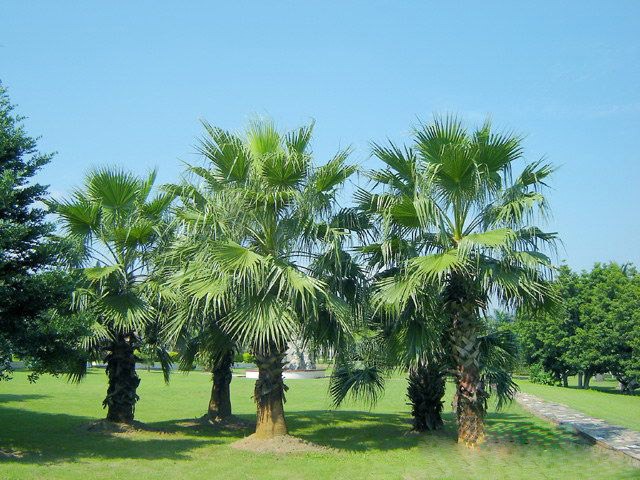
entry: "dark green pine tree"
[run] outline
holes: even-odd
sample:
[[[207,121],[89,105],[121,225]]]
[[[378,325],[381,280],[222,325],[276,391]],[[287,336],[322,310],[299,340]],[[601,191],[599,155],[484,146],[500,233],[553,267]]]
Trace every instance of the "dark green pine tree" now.
[[[63,366],[69,359],[68,344],[63,337],[74,329],[71,318],[62,319],[51,307],[68,303],[73,286],[72,278],[63,271],[50,268],[56,263],[60,250],[51,235],[54,226],[45,220],[46,211],[37,204],[47,195],[47,186],[32,182],[34,175],[51,160],[53,155],[40,153],[37,148],[37,139],[27,135],[22,124],[23,117],[16,114],[4,87],[0,82],[0,379],[9,377],[11,355],[32,360],[36,370],[47,371],[68,370]]]

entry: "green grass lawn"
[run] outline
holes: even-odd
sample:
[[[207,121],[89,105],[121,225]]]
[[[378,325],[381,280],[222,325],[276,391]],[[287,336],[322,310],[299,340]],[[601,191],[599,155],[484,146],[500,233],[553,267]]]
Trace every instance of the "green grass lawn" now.
[[[390,380],[385,396],[375,409],[369,411],[358,405],[350,405],[338,411],[328,410],[327,380],[307,380],[289,381],[286,408],[291,433],[304,439],[333,448],[334,452],[281,456],[243,452],[231,448],[227,445],[249,432],[217,431],[210,426],[188,427],[180,425],[181,421],[203,415],[210,390],[209,375],[203,373],[175,374],[169,386],[164,386],[160,372],[141,371],[140,397],[136,415],[139,420],[175,433],[140,433],[109,436],[102,434],[81,432],[80,426],[105,414],[100,405],[106,386],[104,372],[91,373],[80,385],[69,385],[62,379],[43,377],[35,384],[29,384],[24,372],[17,372],[13,381],[0,383],[0,450],[20,453],[22,458],[0,456],[0,479],[183,479],[351,479],[562,479],[582,477],[592,479],[640,478],[640,470],[624,459],[586,444],[576,437],[533,417],[515,405],[499,413],[492,412],[488,418],[490,440],[480,450],[472,451],[456,444],[452,415],[447,410],[445,430],[436,434],[408,434],[408,409],[405,398],[405,380]],[[234,412],[249,420],[254,419],[254,406],[251,399],[253,381],[235,377],[232,383]]]
[[[518,380],[518,384],[523,392],[534,394],[546,400],[564,404],[581,412],[594,417],[600,418],[614,424],[640,431],[640,395],[624,395],[616,392],[616,382],[610,380],[599,382],[591,381],[591,389],[583,390],[576,387],[574,383],[570,383],[570,388],[533,384],[524,380]]]

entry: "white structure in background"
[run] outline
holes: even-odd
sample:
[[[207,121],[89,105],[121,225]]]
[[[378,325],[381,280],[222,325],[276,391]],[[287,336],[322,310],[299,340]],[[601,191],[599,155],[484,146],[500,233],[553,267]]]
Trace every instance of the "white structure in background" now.
[[[289,347],[286,353],[283,374],[283,379],[304,379],[323,378],[325,375],[325,369],[317,369],[315,360],[308,350],[303,347],[300,341],[289,342]],[[257,369],[250,369],[245,372],[246,378],[258,378],[259,373]]]
[[[286,353],[286,361],[285,370],[315,370],[316,366],[315,359],[310,355],[309,351],[304,348],[301,341],[296,340],[289,343],[289,347]]]
[[[283,370],[283,377],[285,380],[298,379],[309,379],[324,378],[326,373],[324,369],[319,370]],[[256,369],[252,369],[250,370],[246,370],[245,377],[249,379],[257,379],[259,376],[259,371]]]

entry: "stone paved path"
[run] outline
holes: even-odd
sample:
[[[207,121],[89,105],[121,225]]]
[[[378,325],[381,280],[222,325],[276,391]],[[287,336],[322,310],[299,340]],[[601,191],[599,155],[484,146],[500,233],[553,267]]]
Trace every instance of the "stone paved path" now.
[[[519,392],[515,399],[525,408],[535,415],[546,419],[561,427],[570,429],[591,439],[602,446],[625,454],[640,462],[640,432],[610,424],[600,419],[590,417],[561,404],[545,401],[535,395]]]

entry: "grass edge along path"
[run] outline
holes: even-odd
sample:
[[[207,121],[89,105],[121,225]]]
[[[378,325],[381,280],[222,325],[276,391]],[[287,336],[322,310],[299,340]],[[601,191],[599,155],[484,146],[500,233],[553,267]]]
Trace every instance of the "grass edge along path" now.
[[[585,437],[600,446],[628,456],[640,467],[640,432],[632,430],[616,425],[609,424],[603,420],[585,415],[565,405],[546,401],[534,395],[520,392],[515,399],[527,410],[535,415],[548,420],[562,428],[567,428]]]
[[[611,381],[593,382],[591,389],[580,389],[573,385],[566,387],[544,385],[531,383],[527,380],[516,380],[522,392],[534,395],[546,401],[565,405],[588,416],[601,419],[613,425],[618,425],[631,430],[640,431],[640,395],[629,395],[619,393],[614,387],[615,383]]]

